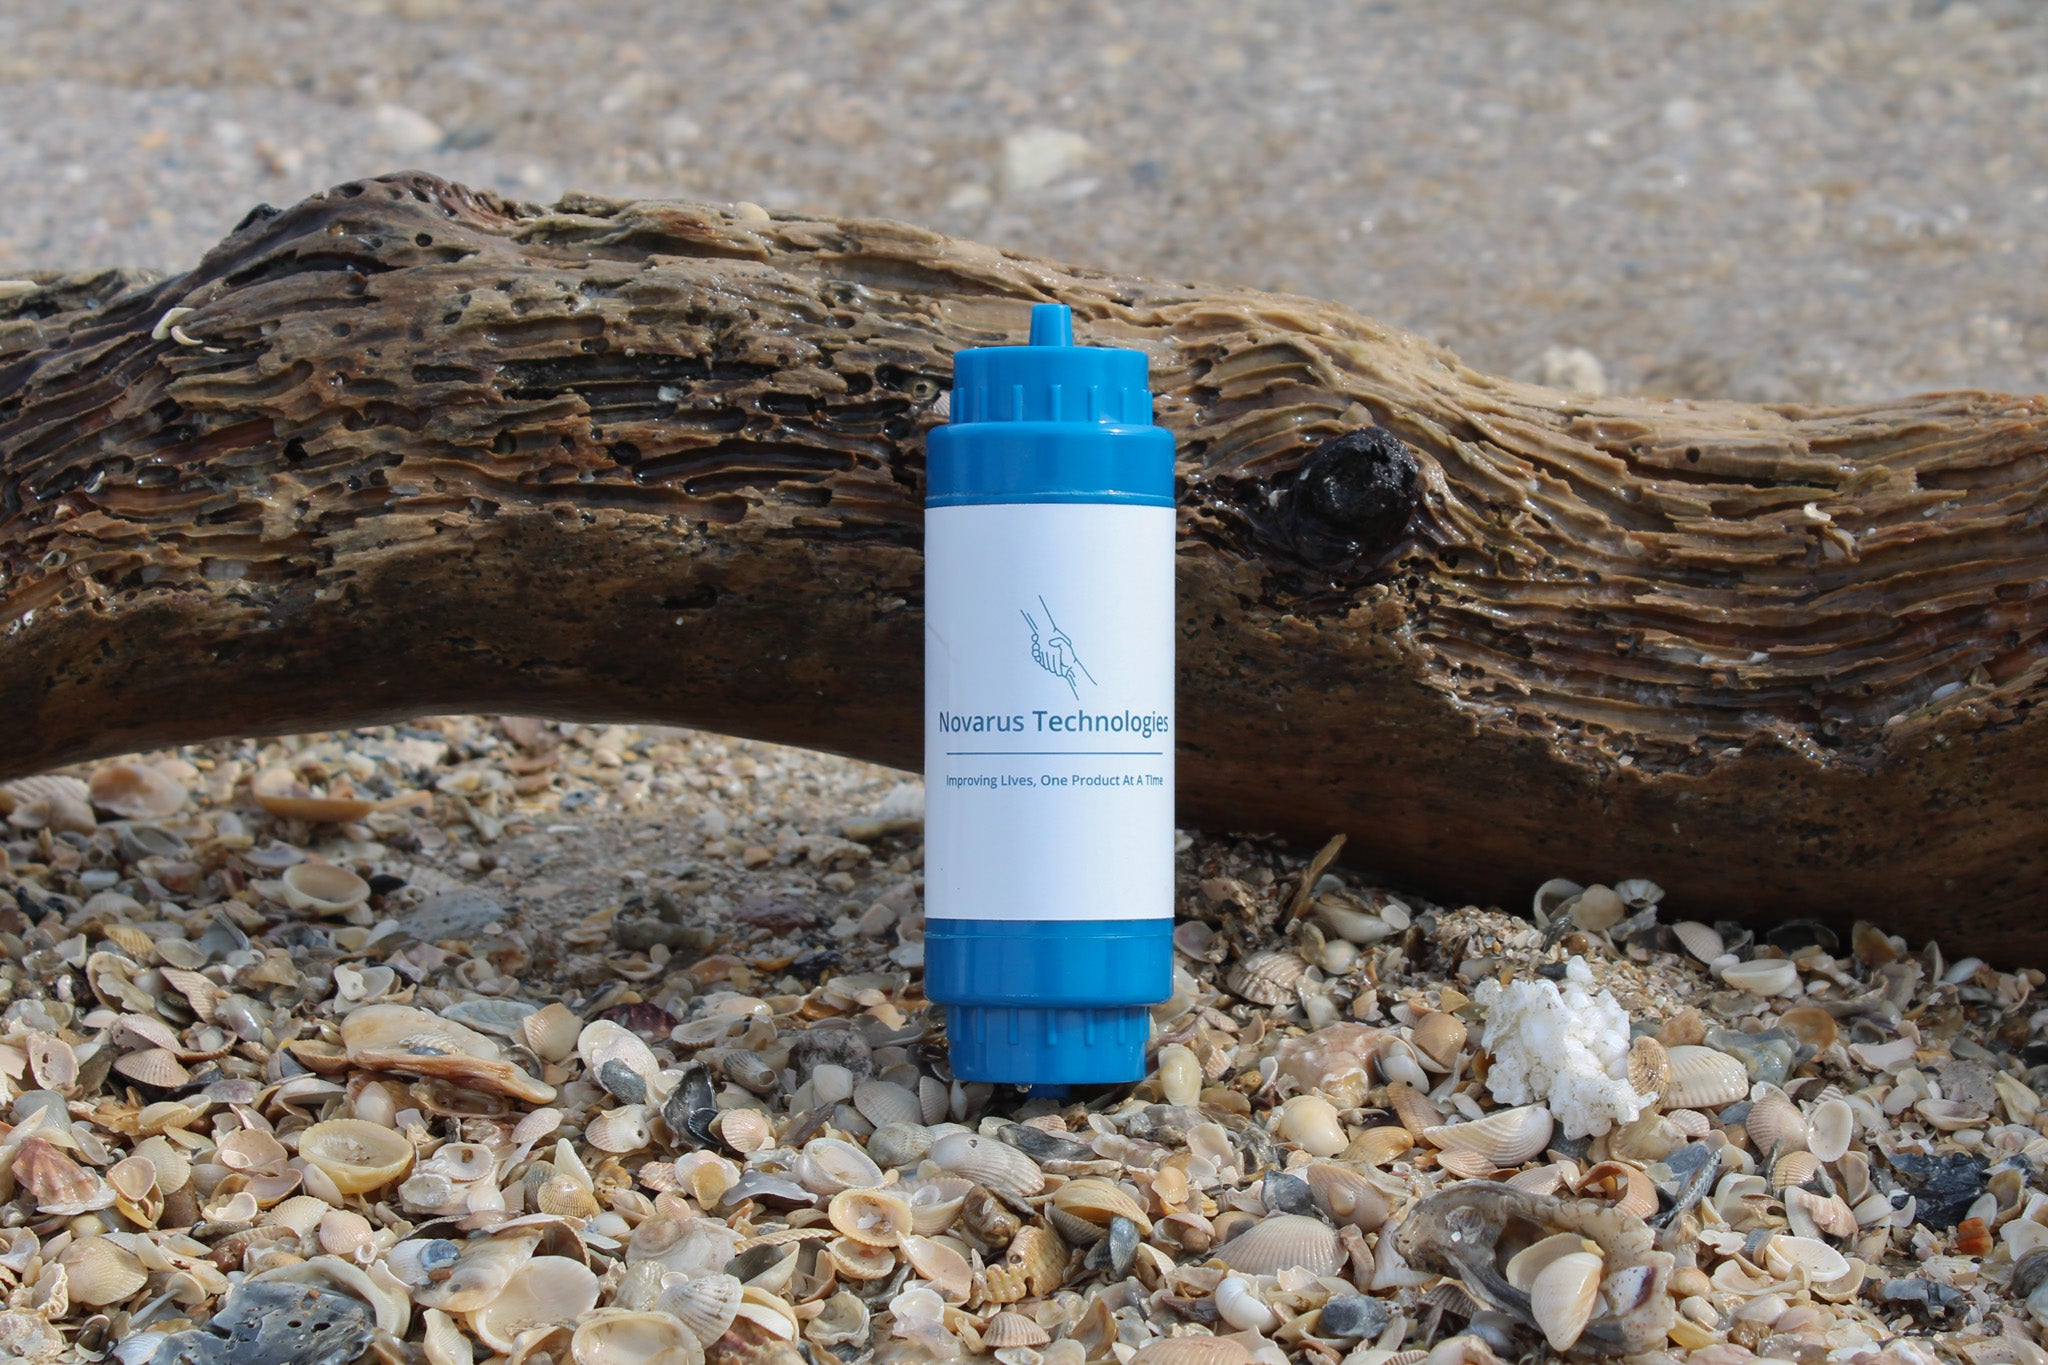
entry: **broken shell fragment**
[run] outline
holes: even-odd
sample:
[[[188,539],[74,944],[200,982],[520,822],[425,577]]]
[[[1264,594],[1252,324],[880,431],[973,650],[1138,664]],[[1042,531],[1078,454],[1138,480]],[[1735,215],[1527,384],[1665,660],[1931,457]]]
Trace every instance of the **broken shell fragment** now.
[[[914,1231],[914,1219],[911,1204],[899,1194],[871,1189],[845,1190],[833,1196],[828,1207],[828,1213],[832,1226],[849,1239],[869,1246],[888,1247],[897,1245]]]
[[[343,1195],[364,1194],[401,1180],[412,1166],[414,1151],[412,1145],[396,1131],[359,1119],[333,1119],[311,1126],[299,1135],[299,1156],[320,1169]]]

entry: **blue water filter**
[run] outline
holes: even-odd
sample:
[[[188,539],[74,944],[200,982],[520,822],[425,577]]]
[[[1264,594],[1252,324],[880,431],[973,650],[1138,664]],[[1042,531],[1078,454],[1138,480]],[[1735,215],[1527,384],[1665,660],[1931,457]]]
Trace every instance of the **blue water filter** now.
[[[969,349],[956,354],[949,423],[929,437],[926,522],[926,991],[946,1011],[953,1069],[957,1078],[1041,1087],[1126,1082],[1144,1075],[1150,1005],[1170,995],[1174,833],[1174,441],[1153,421],[1144,352],[1074,345],[1066,306],[1034,306],[1028,345]]]

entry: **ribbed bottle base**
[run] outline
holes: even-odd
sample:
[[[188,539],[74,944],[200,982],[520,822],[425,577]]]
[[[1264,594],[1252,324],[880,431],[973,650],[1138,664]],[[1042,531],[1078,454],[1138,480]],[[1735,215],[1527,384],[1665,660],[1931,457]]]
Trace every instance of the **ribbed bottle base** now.
[[[1028,1085],[1077,1085],[1110,1084],[1141,1079],[1145,1073],[1145,1051],[1150,1029],[1149,1009],[1143,1005],[1071,1008],[953,1005],[946,1006],[952,1070],[957,1079]]]

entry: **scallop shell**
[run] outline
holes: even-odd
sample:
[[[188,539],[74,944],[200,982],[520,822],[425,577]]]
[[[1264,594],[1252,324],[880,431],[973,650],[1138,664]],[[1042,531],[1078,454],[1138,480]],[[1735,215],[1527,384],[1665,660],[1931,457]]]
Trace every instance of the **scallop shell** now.
[[[571,1341],[571,1355],[577,1365],[695,1365],[703,1360],[703,1344],[680,1322],[667,1314],[609,1308],[596,1311],[577,1323]]]
[[[1655,1037],[1643,1036],[1631,1041],[1627,1059],[1627,1076],[1630,1085],[1637,1095],[1647,1099],[1654,1097],[1662,1102],[1670,1086],[1671,1068],[1669,1052]]]
[[[1468,1028],[1456,1015],[1437,1010],[1417,1020],[1410,1033],[1410,1042],[1436,1070],[1447,1071],[1455,1062],[1468,1037]]]
[[[380,1189],[403,1178],[413,1163],[415,1149],[403,1136],[391,1129],[360,1119],[334,1119],[313,1125],[299,1134],[299,1157],[324,1172],[343,1195],[361,1194]]]
[[[992,1350],[1020,1347],[1040,1347],[1050,1342],[1050,1336],[1035,1320],[1022,1313],[1006,1309],[994,1315],[984,1326],[981,1333],[984,1345]]]
[[[183,785],[157,767],[138,763],[116,763],[98,769],[91,777],[87,792],[92,805],[126,819],[143,820],[161,820],[173,815],[184,807],[188,795]]]
[[[137,1293],[147,1282],[148,1272],[136,1257],[106,1237],[85,1237],[72,1241],[57,1258],[66,1269],[68,1294],[73,1302],[98,1307],[120,1303]]]
[[[720,1117],[718,1127],[720,1137],[736,1152],[747,1154],[773,1147],[775,1140],[775,1125],[771,1116],[759,1110],[750,1108],[738,1108],[724,1112]]]
[[[852,1097],[854,1108],[878,1128],[891,1124],[922,1124],[923,1110],[917,1096],[904,1087],[885,1080],[870,1079],[856,1084]]]
[[[1771,1186],[1774,1191],[1802,1185],[1813,1179],[1820,1169],[1821,1163],[1815,1155],[1807,1151],[1791,1151],[1778,1158],[1772,1166],[1770,1173]]]
[[[89,788],[86,782],[73,776],[58,774],[43,774],[0,783],[0,813],[10,814],[20,807],[39,801],[58,799],[83,802],[89,800]]]
[[[307,861],[287,868],[281,876],[285,899],[293,908],[327,916],[341,915],[367,901],[371,891],[368,882],[349,869],[326,863]]]
[[[368,1219],[353,1210],[333,1209],[321,1215],[318,1224],[317,1239],[322,1251],[348,1258],[373,1241],[374,1231]]]
[[[1266,1005],[1286,1005],[1296,1002],[1298,988],[1305,978],[1309,964],[1293,951],[1268,949],[1247,954],[1226,976],[1229,989],[1251,1002]]]
[[[165,1048],[149,1048],[125,1054],[113,1062],[111,1070],[141,1085],[162,1090],[175,1090],[190,1084],[192,1077],[175,1053]]]
[[[1404,1127],[1380,1126],[1365,1130],[1355,1138],[1346,1156],[1378,1167],[1397,1158],[1414,1148],[1416,1140],[1414,1134]]]
[[[1672,1072],[1670,1089],[1664,1099],[1669,1108],[1715,1109],[1741,1100],[1748,1094],[1750,1083],[1747,1070],[1740,1059],[1707,1047],[1683,1045],[1668,1049]]]
[[[834,1239],[827,1247],[826,1253],[839,1275],[850,1280],[867,1281],[880,1279],[895,1272],[898,1265],[894,1247],[868,1245],[843,1236]]]
[[[844,1190],[833,1196],[828,1206],[828,1217],[833,1227],[849,1239],[871,1246],[895,1246],[914,1231],[913,1212],[909,1201],[897,1193],[871,1189]]]
[[[1721,970],[1721,978],[1726,985],[1762,996],[1792,995],[1798,993],[1800,981],[1797,965],[1789,959],[1775,958],[1759,958],[1732,964]]]
[[[1527,1105],[1491,1113],[1480,1119],[1464,1123],[1434,1126],[1424,1130],[1423,1136],[1438,1148],[1463,1150],[1485,1157],[1499,1167],[1518,1166],[1544,1151],[1554,1131],[1554,1120],[1547,1106]]]
[[[466,1322],[475,1335],[496,1351],[512,1353],[517,1336],[534,1328],[576,1321],[595,1307],[600,1291],[598,1276],[580,1261],[560,1256],[534,1256],[514,1271],[491,1301],[467,1313]]]
[[[1592,1317],[1604,1269],[1604,1259],[1594,1252],[1579,1250],[1555,1258],[1537,1274],[1529,1289],[1532,1318],[1554,1350],[1565,1351],[1574,1346]]]
[[[939,1139],[930,1150],[929,1159],[944,1169],[1012,1198],[1024,1199],[1039,1193],[1044,1188],[1044,1177],[1037,1164],[1022,1152],[997,1139],[966,1132],[954,1132]]]
[[[1252,1357],[1248,1348],[1234,1337],[1220,1337],[1189,1334],[1162,1338],[1147,1342],[1132,1355],[1129,1365],[1250,1365]]]
[[[1752,1147],[1758,1154],[1767,1156],[1776,1150],[1801,1151],[1808,1149],[1810,1133],[1808,1122],[1793,1103],[1781,1094],[1769,1093],[1754,1101],[1744,1124]]]
[[[929,1128],[921,1123],[890,1123],[878,1127],[867,1141],[868,1154],[880,1165],[890,1168],[904,1167],[920,1161],[928,1152],[935,1139]]]
[[[1263,1219],[1216,1250],[1216,1258],[1233,1269],[1249,1274],[1268,1275],[1293,1267],[1305,1268],[1317,1276],[1334,1275],[1343,1259],[1337,1235],[1331,1227],[1317,1219],[1301,1215],[1282,1215]]]
[[[743,1297],[744,1285],[730,1274],[712,1274],[695,1277],[667,1276],[654,1305],[655,1310],[679,1319],[703,1345],[709,1345],[725,1333],[734,1320]]]
[[[585,1130],[585,1138],[600,1151],[615,1154],[634,1152],[645,1148],[652,1142],[652,1133],[646,1105],[629,1104],[599,1113],[590,1119]]]
[[[1678,921],[1671,926],[1673,934],[1688,953],[1702,963],[1710,963],[1721,957],[1726,951],[1725,943],[1720,933],[1711,926],[1697,921]]]
[[[564,1061],[575,1052],[583,1025],[575,1014],[559,1002],[553,1002],[526,1016],[520,1023],[518,1036],[535,1055],[545,1062],[558,1063]]]
[[[1847,1101],[1837,1096],[1828,1096],[1815,1103],[1808,1117],[1808,1150],[1821,1161],[1831,1163],[1841,1160],[1848,1151],[1857,1129],[1855,1111]]]
[[[1053,1206],[1070,1215],[1102,1228],[1108,1227],[1113,1217],[1124,1217],[1137,1225],[1142,1235],[1150,1235],[1152,1222],[1136,1199],[1109,1180],[1098,1177],[1084,1177],[1071,1180],[1054,1192],[1051,1202]]]
[[[81,1166],[50,1142],[40,1137],[29,1137],[22,1142],[11,1164],[13,1176],[34,1198],[39,1211],[52,1214],[75,1215],[107,1207],[118,1198],[118,1193],[96,1173]]]
[[[1353,1226],[1364,1232],[1378,1231],[1391,1215],[1392,1207],[1388,1197],[1362,1175],[1345,1167],[1326,1162],[1312,1162],[1298,1172],[1309,1184],[1317,1205],[1333,1222]],[[1393,1130],[1405,1135],[1405,1130]]]

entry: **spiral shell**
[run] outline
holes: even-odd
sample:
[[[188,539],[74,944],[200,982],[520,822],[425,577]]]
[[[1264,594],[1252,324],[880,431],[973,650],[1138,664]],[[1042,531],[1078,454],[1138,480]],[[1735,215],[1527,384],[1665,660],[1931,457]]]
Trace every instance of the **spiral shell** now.
[[[1293,951],[1268,949],[1250,953],[1233,967],[1226,980],[1229,989],[1251,1002],[1268,1006],[1293,1004],[1297,998],[1298,989],[1306,977],[1308,963]]]
[[[1494,1112],[1471,1122],[1435,1126],[1425,1129],[1422,1135],[1438,1148],[1468,1151],[1484,1157],[1499,1167],[1517,1166],[1539,1154],[1546,1148],[1554,1130],[1554,1121],[1548,1107],[1540,1105],[1528,1105]]]
[[[944,1169],[1012,1198],[1024,1199],[1039,1193],[1044,1188],[1044,1177],[1037,1164],[1022,1152],[997,1139],[966,1132],[948,1133],[932,1146],[928,1158]]]
[[[893,1247],[914,1232],[914,1218],[910,1202],[897,1193],[871,1189],[845,1190],[833,1196],[828,1206],[828,1216],[832,1226],[849,1239],[871,1246]]]
[[[325,1173],[343,1195],[372,1192],[403,1178],[413,1163],[414,1151],[409,1141],[393,1130],[359,1119],[334,1119],[313,1125],[299,1134],[299,1156]]]
[[[1268,1275],[1299,1266],[1318,1276],[1335,1274],[1343,1259],[1337,1235],[1331,1227],[1317,1219],[1301,1215],[1282,1215],[1263,1219],[1225,1243],[1216,1251],[1216,1257],[1229,1267],[1249,1274]]]
[[[1671,1085],[1665,1099],[1669,1108],[1715,1109],[1742,1100],[1748,1093],[1750,1084],[1747,1070],[1740,1059],[1704,1046],[1682,1045],[1668,1049],[1671,1068]]]

